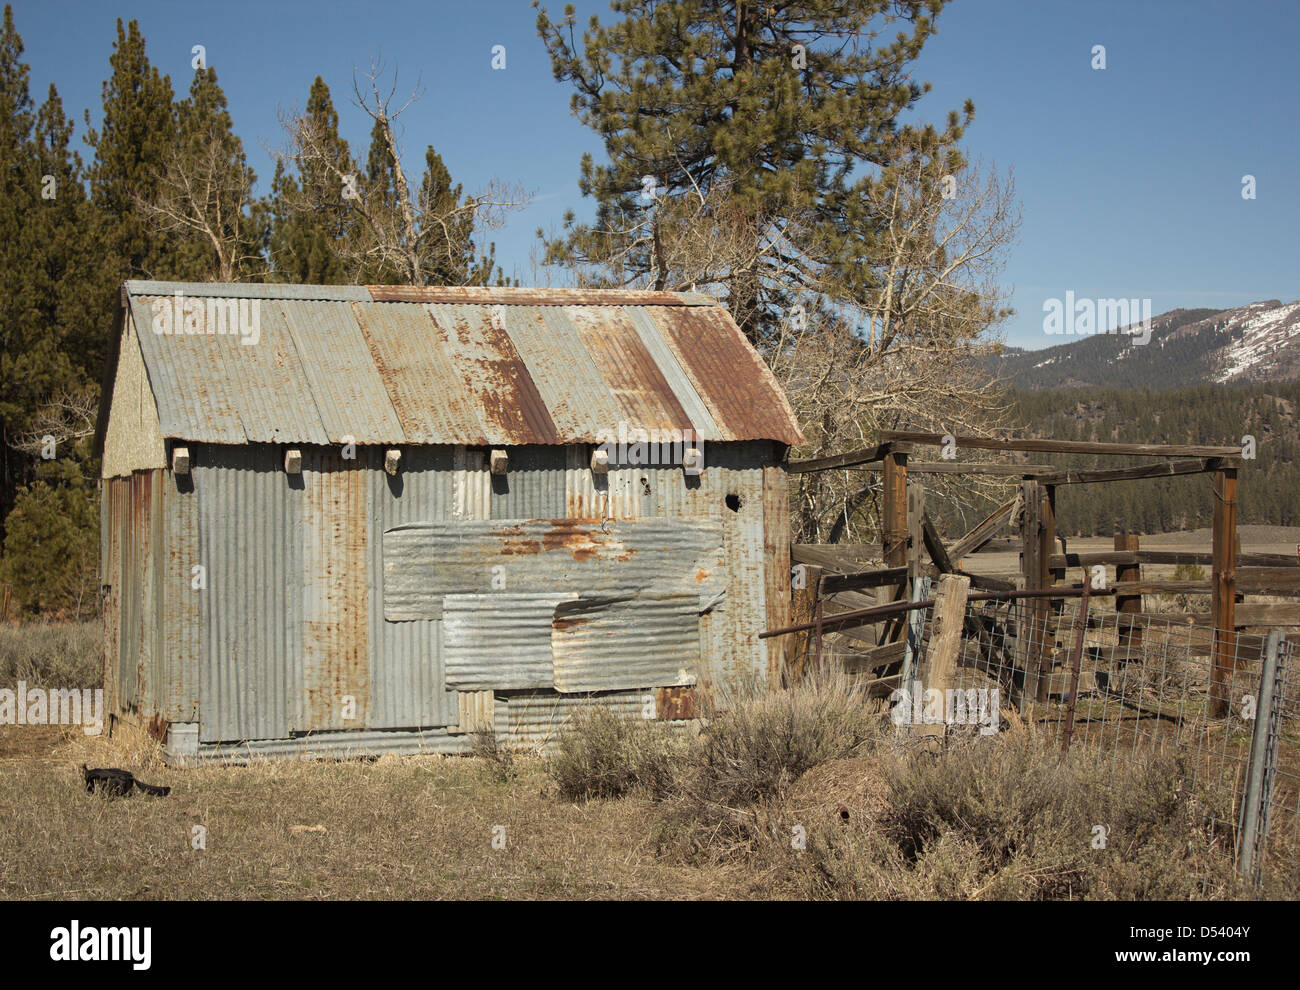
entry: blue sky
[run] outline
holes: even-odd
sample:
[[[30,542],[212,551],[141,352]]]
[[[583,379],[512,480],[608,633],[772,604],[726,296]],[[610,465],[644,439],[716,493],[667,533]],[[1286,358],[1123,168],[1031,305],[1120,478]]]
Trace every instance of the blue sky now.
[[[934,84],[915,116],[941,123],[947,110],[971,97],[978,113],[965,142],[971,154],[1014,174],[1023,223],[1003,276],[1019,314],[1006,327],[1008,343],[1035,348],[1063,341],[1042,332],[1043,302],[1072,290],[1078,298],[1149,297],[1156,314],[1177,307],[1230,307],[1262,299],[1300,299],[1297,233],[1300,228],[1300,5],[1293,0],[1041,0],[956,0],[944,12],[914,74]],[[181,92],[189,88],[191,47],[202,43],[225,91],[251,164],[265,182],[272,171],[266,149],[283,143],[276,110],[301,106],[317,73],[330,85],[346,139],[364,157],[369,120],[350,104],[353,69],[380,54],[398,73],[399,90],[421,85],[426,95],[403,116],[405,156],[418,175],[425,145],[437,147],[456,180],[472,191],[493,177],[524,185],[536,199],[493,236],[506,272],[530,283],[534,229],[558,224],[565,209],[589,210],[577,192],[578,161],[583,151],[601,154],[599,142],[569,114],[569,89],[554,81],[527,0],[464,2],[230,2],[19,0],[13,5],[39,101],[53,80],[71,116],[97,118],[117,17],[139,19],[150,58]],[[581,23],[592,11],[608,17],[606,3],[577,3]],[[506,45],[506,70],[491,69],[492,46]],[[1257,199],[1242,199],[1242,176],[1255,175]],[[1106,69],[1092,69],[1092,47],[1106,48]]]

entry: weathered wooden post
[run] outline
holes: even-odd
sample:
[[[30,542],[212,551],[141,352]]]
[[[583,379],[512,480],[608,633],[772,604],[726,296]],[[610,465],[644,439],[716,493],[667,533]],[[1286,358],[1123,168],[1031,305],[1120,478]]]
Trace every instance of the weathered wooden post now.
[[[1021,569],[1023,590],[1036,590],[1041,587],[1041,575],[1039,558],[1040,546],[1041,491],[1037,480],[1025,479],[1021,486],[1023,508],[1021,520]],[[1021,609],[1022,625],[1027,625],[1028,629],[1022,629],[1020,639],[1023,645],[1020,651],[1024,679],[1022,697],[1025,701],[1038,698],[1038,669],[1041,652],[1042,625],[1038,622],[1037,601],[1029,598]]]
[[[907,469],[909,446],[891,444],[884,458],[882,513],[882,554],[886,568],[906,566],[908,521],[907,504]],[[877,599],[882,604],[907,598],[907,583],[903,582],[899,586],[882,588]],[[882,643],[896,640],[906,623],[896,622],[885,627],[888,631],[881,639]]]
[[[939,692],[946,717],[948,692],[954,685],[970,583],[968,575],[943,574],[939,580],[930,625],[930,639],[918,682],[907,686],[910,692],[919,688],[927,693],[932,690]],[[944,736],[947,723],[941,721],[937,723],[925,723],[915,728],[916,734]],[[923,695],[921,708],[925,707]],[[914,711],[917,703],[913,699]]]
[[[1132,648],[1141,644],[1143,636],[1142,627],[1133,620],[1128,620],[1129,624],[1125,625],[1125,618],[1140,614],[1143,610],[1143,597],[1139,595],[1117,595],[1115,601],[1117,616],[1119,645],[1126,648]],[[1114,535],[1114,550],[1118,552],[1131,552],[1135,554],[1139,551],[1140,543],[1138,535],[1120,531]],[[1116,582],[1141,582],[1141,565],[1135,561],[1131,564],[1116,564]]]
[[[800,564],[799,577],[792,588],[790,624],[795,625],[812,622],[815,618],[823,570],[820,566]],[[811,635],[811,631],[802,631],[786,636],[785,659],[788,683],[796,683],[804,676]]]
[[[1034,600],[1035,625],[1042,630],[1039,655],[1037,700],[1044,703],[1048,700],[1055,654],[1057,619],[1062,603],[1058,604],[1047,598]],[[1052,587],[1054,574],[1050,564],[1050,557],[1056,552],[1055,485],[1040,485],[1041,502],[1037,560],[1038,566],[1038,589],[1048,589]]]
[[[1225,718],[1229,710],[1232,673],[1236,666],[1235,577],[1237,542],[1237,471],[1235,467],[1217,470],[1211,477],[1213,486],[1212,575],[1212,603],[1213,641],[1210,695],[1210,717]]]

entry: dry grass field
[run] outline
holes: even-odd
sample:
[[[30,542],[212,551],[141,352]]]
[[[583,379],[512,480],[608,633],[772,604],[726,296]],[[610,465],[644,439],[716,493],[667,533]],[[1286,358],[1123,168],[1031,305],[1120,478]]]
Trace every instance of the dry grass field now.
[[[755,700],[713,721],[699,739],[662,731],[663,723],[625,722],[598,713],[579,721],[552,758],[388,757],[368,761],[270,762],[176,770],[160,766],[155,748],[53,729],[8,726],[0,731],[0,897],[12,899],[714,899],[718,898],[1189,899],[1249,897],[1232,873],[1230,810],[1178,785],[1175,765],[1162,761],[1115,777],[1070,758],[1013,719],[1008,731],[990,739],[951,740],[946,749],[896,745],[879,715],[840,681]],[[148,782],[172,786],[166,798],[108,798],[84,792],[78,766],[83,763],[126,767]],[[1265,896],[1296,896],[1297,876],[1272,878]],[[1107,848],[1093,848],[1094,824],[1106,823]]]

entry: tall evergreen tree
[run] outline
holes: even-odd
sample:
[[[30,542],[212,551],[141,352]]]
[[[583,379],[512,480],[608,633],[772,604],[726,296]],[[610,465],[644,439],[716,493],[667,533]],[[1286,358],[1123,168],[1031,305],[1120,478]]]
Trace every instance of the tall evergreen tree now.
[[[228,281],[262,277],[266,268],[264,254],[266,237],[264,212],[252,194],[257,175],[247,165],[241,140],[235,135],[224,92],[218,83],[215,67],[198,67],[188,96],[177,105],[177,142],[167,153],[153,196],[138,201],[152,231],[175,240],[175,254],[171,266],[175,277],[197,280]]]
[[[173,242],[156,234],[138,203],[156,197],[168,157],[177,142],[177,122],[170,79],[151,65],[145,51],[145,42],[135,19],[125,25],[118,19],[116,39],[110,61],[112,75],[102,86],[103,116],[99,129],[92,128],[87,111],[87,143],[96,153],[88,171],[91,197],[107,218],[109,248],[120,261],[120,278],[170,278],[178,274]]]
[[[321,156],[304,157],[298,164],[298,175],[290,174],[284,159],[278,162],[272,182],[270,252],[274,279],[284,282],[312,284],[341,284],[349,281],[347,268],[338,246],[347,233],[347,197],[354,189],[323,165],[325,159],[338,162],[344,175],[359,180],[346,140],[338,134],[338,117],[327,85],[318,75],[311,86],[304,116],[292,125],[297,131],[294,140],[304,140],[321,149]]]
[[[956,143],[974,111],[968,100],[963,116],[950,112],[945,129],[901,121],[928,88],[913,81],[908,70],[935,29],[935,18],[947,0],[817,0],[793,5],[725,0],[616,0],[610,6],[623,19],[608,25],[593,17],[580,46],[572,41],[576,20],[571,4],[558,22],[541,9],[536,27],[549,52],[555,77],[574,85],[573,110],[604,142],[607,162],[581,159],[580,191],[597,203],[596,219],[590,224],[567,223],[568,235],[548,244],[549,262],[604,266],[613,282],[675,287],[664,255],[660,213],[673,222],[672,204],[700,202],[708,213],[715,196],[726,195],[727,214],[709,218],[722,234],[746,227],[751,249],[688,276],[727,289],[730,312],[753,341],[767,340],[804,286],[833,282],[842,301],[862,304],[882,279],[872,243],[884,223],[880,203],[892,185],[888,171],[907,153],[921,156],[931,183],[963,165]]]

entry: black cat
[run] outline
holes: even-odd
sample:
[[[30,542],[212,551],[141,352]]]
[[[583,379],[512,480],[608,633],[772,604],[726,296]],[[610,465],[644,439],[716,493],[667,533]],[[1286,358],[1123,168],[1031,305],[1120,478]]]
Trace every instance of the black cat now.
[[[131,772],[113,768],[104,768],[88,769],[84,763],[82,767],[86,791],[93,793],[97,788],[107,794],[114,796],[128,796],[135,788],[146,794],[156,796],[167,796],[170,792],[170,787],[150,785],[137,780]]]

